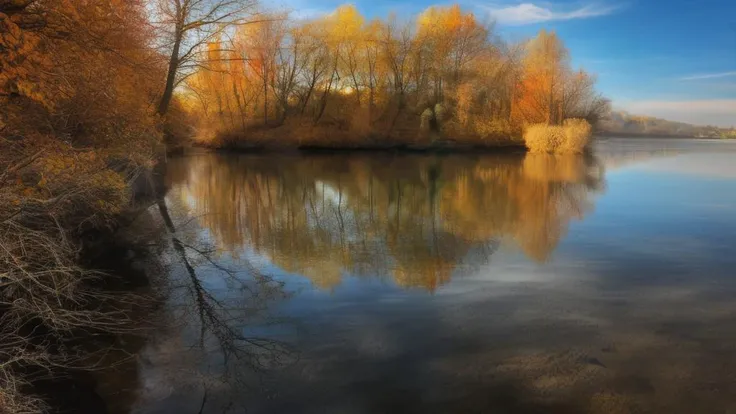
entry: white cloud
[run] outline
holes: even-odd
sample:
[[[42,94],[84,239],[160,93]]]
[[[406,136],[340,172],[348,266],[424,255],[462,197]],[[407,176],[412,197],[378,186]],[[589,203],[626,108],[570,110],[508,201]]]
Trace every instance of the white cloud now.
[[[538,23],[559,20],[567,20],[588,18],[601,16],[610,14],[615,11],[619,7],[609,5],[597,4],[593,4],[567,11],[557,11],[550,8],[541,7],[531,3],[523,3],[513,6],[508,6],[502,7],[494,6],[486,7],[490,14],[499,24],[514,25],[522,25]]]
[[[725,127],[736,125],[736,99],[713,99],[709,100],[671,101],[634,101],[620,105],[631,113],[659,117],[666,119],[700,125],[710,124]]]
[[[729,72],[714,73],[708,74],[704,74],[692,75],[680,78],[680,80],[686,81],[691,80],[697,80],[710,79],[728,77],[732,76],[736,76],[736,71],[731,71]]]

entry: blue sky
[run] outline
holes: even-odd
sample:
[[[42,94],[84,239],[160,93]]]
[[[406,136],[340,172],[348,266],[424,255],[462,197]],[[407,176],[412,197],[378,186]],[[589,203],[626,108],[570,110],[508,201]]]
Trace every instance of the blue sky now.
[[[570,49],[574,64],[598,75],[598,89],[612,100],[615,108],[635,113],[700,124],[736,125],[736,0],[575,0],[553,1],[525,0],[520,1],[498,0],[483,1],[463,0],[459,4],[479,17],[496,21],[496,31],[506,40],[520,40],[532,36],[542,28],[555,30]],[[430,5],[446,5],[452,3],[427,0],[392,1],[388,0],[352,0],[366,17],[384,16],[393,11],[401,17],[411,17]],[[297,15],[308,16],[327,13],[343,2],[336,0],[278,0]]]

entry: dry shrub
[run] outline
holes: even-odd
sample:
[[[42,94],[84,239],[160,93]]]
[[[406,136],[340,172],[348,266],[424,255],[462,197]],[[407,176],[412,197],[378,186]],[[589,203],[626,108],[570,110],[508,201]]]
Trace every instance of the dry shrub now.
[[[592,135],[592,126],[585,119],[569,119],[564,121],[563,127],[565,135],[565,138],[557,152],[572,153],[582,153],[589,146]]]
[[[350,127],[351,132],[355,135],[355,137],[364,141],[365,137],[369,136],[372,130],[371,126],[370,113],[369,109],[366,107],[358,107],[354,112],[351,118]]]
[[[492,118],[482,118],[477,120],[474,126],[475,131],[481,139],[488,141],[488,140],[503,141],[512,141],[520,135],[516,132],[515,132],[513,127],[508,121],[502,120],[495,120]]]
[[[542,124],[536,124],[529,126],[524,134],[524,140],[527,147],[531,152],[542,153],[581,153],[586,149],[589,144],[592,133],[592,127],[588,122],[582,119],[567,119],[562,126]]]
[[[193,133],[192,142],[195,145],[210,147],[217,147],[224,146],[220,140],[225,133],[218,132],[218,128],[207,121],[200,121],[194,129]]]
[[[43,412],[48,408],[41,400],[24,394],[23,389],[29,386],[26,382],[19,380],[18,376],[4,368],[0,370],[0,413],[5,414],[35,414]]]
[[[459,116],[455,116],[442,123],[441,128],[441,132],[443,137],[457,142],[461,144],[484,146],[496,146],[513,145],[519,142],[520,133],[517,132],[510,123],[502,120],[498,120],[488,117],[473,116],[466,118],[466,123],[462,123]]]
[[[527,147],[531,152],[542,153],[551,153],[556,151],[564,137],[564,132],[562,127],[543,124],[535,124],[528,127],[527,128],[524,134],[524,140]]]
[[[128,204],[129,194],[125,172],[110,169],[111,161],[95,152],[78,150],[49,137],[37,136],[12,140],[0,138],[0,412],[38,412],[42,406],[41,401],[25,394],[28,379],[25,374],[30,366],[50,373],[56,368],[69,366],[83,357],[64,345],[80,332],[114,332],[129,321],[122,313],[99,310],[98,304],[111,303],[112,297],[92,287],[91,283],[101,275],[78,266],[80,246],[75,241],[80,231],[99,228],[113,222],[114,217]]]
[[[188,148],[195,137],[195,125],[193,121],[194,117],[189,112],[177,96],[172,101],[163,122],[164,140],[167,152],[179,152]]]

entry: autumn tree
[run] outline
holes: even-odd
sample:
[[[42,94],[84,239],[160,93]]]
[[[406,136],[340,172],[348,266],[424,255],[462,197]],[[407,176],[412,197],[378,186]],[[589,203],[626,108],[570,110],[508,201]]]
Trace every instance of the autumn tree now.
[[[195,69],[201,67],[206,55],[203,47],[230,27],[245,24],[252,18],[252,14],[255,4],[254,0],[155,0],[156,10],[155,23],[160,29],[165,40],[161,47],[168,52],[169,59],[165,85],[158,107],[158,113],[162,115],[166,114],[176,87],[182,83]]]
[[[368,90],[368,119],[372,120],[379,92],[386,82],[386,65],[381,60],[381,45],[380,40],[382,28],[380,20],[375,19],[368,23],[364,28],[364,34],[365,38],[364,43],[361,49],[363,54],[362,57],[364,63],[361,67],[361,76],[364,80],[364,85]]]
[[[282,38],[281,46],[278,49],[276,57],[276,72],[273,77],[272,88],[275,97],[278,102],[280,113],[280,125],[284,122],[290,111],[290,103],[296,96],[295,90],[297,86],[298,75],[305,70],[305,62],[302,58],[308,43],[302,36],[298,27],[286,27],[282,30],[286,33]]]
[[[461,74],[472,60],[480,56],[482,51],[487,45],[488,29],[478,22],[472,13],[463,13],[458,4],[448,7],[430,7],[421,14],[418,19],[417,37],[421,40],[422,46],[428,49],[427,55],[431,61],[430,68],[433,79],[435,100],[441,100],[446,83],[457,85],[460,80]]]
[[[562,122],[562,98],[565,84],[570,74],[569,53],[555,33],[542,30],[536,37],[526,44],[526,55],[522,63],[524,75],[517,87],[517,97],[514,108],[520,121],[530,123],[538,123],[557,124]]]
[[[406,107],[407,95],[409,88],[411,68],[412,68],[412,51],[416,43],[412,37],[411,28],[407,25],[402,25],[397,22],[395,17],[391,16],[382,28],[379,40],[382,48],[381,53],[381,58],[383,65],[388,68],[388,84],[392,95],[397,103],[397,108],[396,113],[391,123],[392,128],[396,121]]]
[[[297,75],[297,84],[295,88],[300,104],[300,115],[304,115],[312,100],[316,93],[317,88],[321,85],[329,69],[329,51],[327,45],[324,41],[324,37],[321,26],[316,22],[307,22],[294,30],[293,35],[302,45],[302,51],[296,60],[297,66],[301,69]]]
[[[269,124],[269,107],[275,103],[268,98],[273,97],[273,88],[279,68],[279,57],[282,57],[281,63],[285,64],[291,61],[283,58],[282,46],[286,35],[286,31],[282,20],[277,15],[263,21],[246,26],[241,27],[236,34],[235,47],[240,57],[247,63],[248,69],[257,78],[261,91],[263,124]]]
[[[145,0],[0,0],[0,276],[0,355],[0,412],[42,412],[36,400],[17,394],[27,389],[23,383],[25,373],[42,371],[54,374],[57,368],[80,363],[66,346],[75,332],[109,332],[125,323],[124,314],[102,312],[94,306],[111,298],[90,283],[101,275],[80,265],[81,235],[93,231],[100,234],[115,226],[117,218],[131,205],[134,185],[152,168],[161,140],[158,121],[153,115],[158,83],[165,73],[157,52],[150,47],[153,37],[147,17]]]

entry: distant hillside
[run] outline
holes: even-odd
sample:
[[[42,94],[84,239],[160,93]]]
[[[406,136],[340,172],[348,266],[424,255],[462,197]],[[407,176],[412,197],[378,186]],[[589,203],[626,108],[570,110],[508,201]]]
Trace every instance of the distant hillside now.
[[[670,121],[658,118],[630,114],[624,111],[612,111],[606,119],[602,120],[599,126],[600,133],[604,135],[611,134],[634,136],[672,136],[691,137],[714,138],[736,138],[736,129],[721,128],[713,126],[699,126],[680,122]]]

